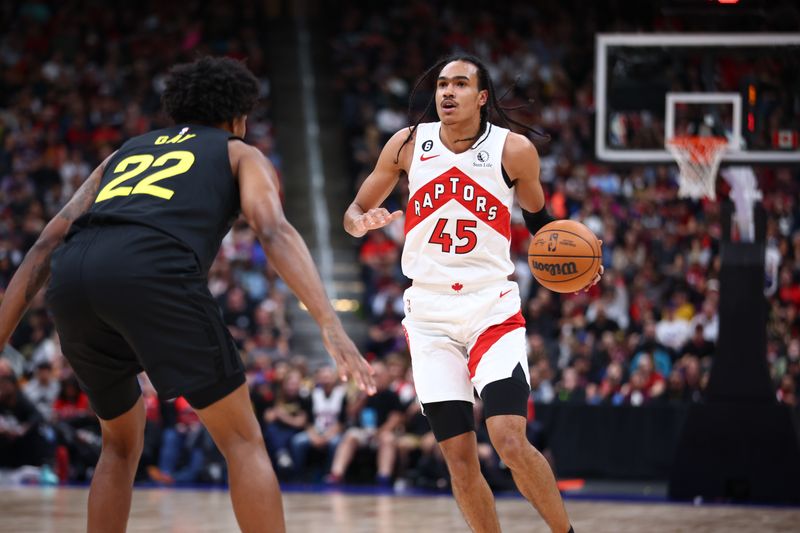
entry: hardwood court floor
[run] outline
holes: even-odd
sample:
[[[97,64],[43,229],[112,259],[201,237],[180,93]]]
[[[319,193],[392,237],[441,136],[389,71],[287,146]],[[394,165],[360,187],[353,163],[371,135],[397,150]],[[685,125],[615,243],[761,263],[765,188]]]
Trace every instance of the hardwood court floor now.
[[[302,533],[451,533],[468,531],[452,498],[441,496],[348,495],[339,493],[287,493],[284,497],[288,531]],[[706,506],[695,507],[688,505],[568,501],[567,506],[577,533],[632,533],[787,532],[800,530],[800,509],[788,509],[760,507]],[[200,490],[136,489],[128,532],[206,533],[238,531],[226,491]],[[83,531],[87,490],[80,488],[0,488],[0,532],[66,533]],[[517,498],[500,498],[496,504],[505,533],[544,533],[549,531],[524,500]]]

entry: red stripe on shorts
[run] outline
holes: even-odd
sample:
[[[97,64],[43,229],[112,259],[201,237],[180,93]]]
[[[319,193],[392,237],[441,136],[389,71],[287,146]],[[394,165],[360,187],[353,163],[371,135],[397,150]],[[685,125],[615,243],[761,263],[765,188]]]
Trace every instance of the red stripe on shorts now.
[[[525,326],[525,321],[520,310],[518,313],[510,317],[501,323],[491,326],[479,336],[469,355],[468,366],[470,378],[474,377],[478,364],[485,353],[502,337],[506,334],[514,330]]]

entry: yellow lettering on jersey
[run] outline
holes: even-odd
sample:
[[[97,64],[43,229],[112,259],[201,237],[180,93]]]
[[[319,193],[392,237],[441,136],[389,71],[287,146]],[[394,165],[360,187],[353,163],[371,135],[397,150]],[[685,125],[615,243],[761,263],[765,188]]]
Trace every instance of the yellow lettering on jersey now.
[[[99,203],[117,196],[128,196],[134,194],[145,194],[168,200],[174,195],[174,191],[154,184],[159,181],[186,173],[191,168],[195,161],[194,153],[187,151],[170,151],[155,159],[152,154],[139,154],[130,156],[120,161],[112,173],[120,175],[109,182],[98,194],[95,203]],[[152,168],[154,169],[160,167],[164,167],[146,176],[134,186],[122,186],[123,183],[139,175]],[[164,166],[171,161],[176,161],[174,165]],[[128,170],[130,166],[134,166],[133,170]]]
[[[160,136],[155,140],[154,144],[158,145],[165,144],[169,139],[169,137],[167,136]]]
[[[196,136],[196,134],[181,135],[179,134],[163,142],[171,145],[172,144],[181,143]],[[161,143],[156,142],[160,145]]]

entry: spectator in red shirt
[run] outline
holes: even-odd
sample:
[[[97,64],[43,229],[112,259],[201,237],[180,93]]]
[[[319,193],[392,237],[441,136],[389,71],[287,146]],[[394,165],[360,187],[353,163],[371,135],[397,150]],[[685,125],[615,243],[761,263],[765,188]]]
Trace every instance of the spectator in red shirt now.
[[[641,376],[643,384],[642,388],[645,395],[645,400],[651,400],[660,396],[665,392],[666,386],[665,378],[662,374],[655,370],[653,363],[652,355],[646,352],[640,355],[637,367],[637,371]]]
[[[791,303],[792,305],[800,307],[800,283],[798,283],[798,277],[788,266],[784,266],[781,270],[778,294],[780,300],[785,303]]]
[[[54,403],[53,408],[54,427],[56,434],[56,444],[66,448],[69,465],[69,478],[73,480],[83,480],[87,473],[88,468],[95,465],[99,457],[101,445],[100,429],[96,418],[90,406],[87,395],[80,389],[77,379],[73,376],[69,376],[61,381],[59,396]]]
[[[80,388],[77,379],[73,377],[69,377],[62,380],[59,395],[53,405],[54,418],[58,421],[74,424],[79,424],[82,420],[94,420],[93,413],[89,404],[88,397]]]

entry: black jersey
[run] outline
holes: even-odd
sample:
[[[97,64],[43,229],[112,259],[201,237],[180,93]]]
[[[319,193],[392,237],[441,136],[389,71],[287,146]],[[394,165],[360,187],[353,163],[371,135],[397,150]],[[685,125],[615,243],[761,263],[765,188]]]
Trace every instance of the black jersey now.
[[[187,245],[193,250],[204,274],[208,271],[218,251],[222,239],[230,228],[240,209],[238,185],[231,171],[227,142],[235,136],[226,131],[211,127],[187,124],[182,124],[141,135],[127,141],[109,161],[103,174],[97,196],[89,211],[75,222],[75,231],[88,227],[110,224],[134,224],[152,228],[172,237]]]

